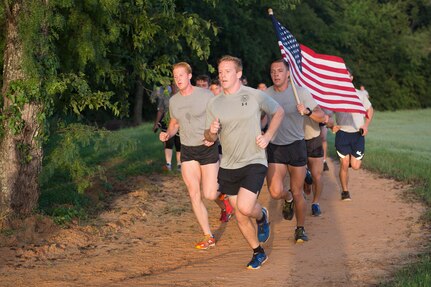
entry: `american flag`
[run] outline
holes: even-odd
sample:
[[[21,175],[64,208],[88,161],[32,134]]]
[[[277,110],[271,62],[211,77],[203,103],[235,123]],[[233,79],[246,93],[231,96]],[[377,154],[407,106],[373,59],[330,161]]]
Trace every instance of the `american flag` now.
[[[295,84],[308,89],[320,107],[326,109],[338,112],[353,112],[366,114],[366,111],[358,96],[349,76],[346,66],[342,58],[336,56],[317,54],[311,49],[303,45],[298,43],[294,36],[271,15],[272,21],[275,28],[282,57],[289,63],[291,75]]]

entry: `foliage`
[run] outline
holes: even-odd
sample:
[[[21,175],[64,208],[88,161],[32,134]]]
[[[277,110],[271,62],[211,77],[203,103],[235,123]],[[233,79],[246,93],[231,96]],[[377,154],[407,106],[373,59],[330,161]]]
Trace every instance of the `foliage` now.
[[[44,159],[44,168],[40,178],[41,188],[43,189],[45,185],[49,183],[53,178],[55,174],[57,178],[62,174],[66,175],[74,184],[78,193],[83,193],[85,189],[89,187],[94,177],[104,179],[104,169],[100,166],[91,166],[88,162],[88,156],[97,151],[99,147],[98,142],[99,138],[105,138],[108,132],[98,130],[93,127],[85,126],[77,124],[73,124],[66,127],[60,127],[50,139],[50,145],[46,151],[47,154]]]
[[[235,1],[218,1],[214,7],[209,7],[198,1],[178,1],[178,8],[198,13],[205,19],[210,19],[218,28],[219,33],[211,37],[211,54],[207,62],[198,61],[190,52],[185,55],[185,60],[193,63],[194,70],[195,74],[212,74],[212,77],[217,77],[217,73],[215,69],[218,59],[224,55],[228,54],[236,56],[242,59],[244,68],[243,74],[248,78],[252,85],[256,85],[261,81],[269,82],[269,64],[272,59],[280,57],[275,35],[267,11],[270,6],[281,13],[294,9],[300,1],[295,0],[273,1],[267,0],[263,1],[255,0],[239,0]],[[274,45],[268,45],[268,43],[274,43]]]
[[[154,85],[166,85],[170,83],[171,65],[176,62],[187,46],[200,59],[208,58],[209,52],[209,33],[216,33],[216,28],[209,22],[202,19],[196,14],[177,11],[175,2],[170,0],[157,1],[153,0],[142,1],[69,1],[68,5],[57,6],[57,16],[61,34],[67,35],[67,38],[59,38],[57,44],[61,65],[60,73],[69,74],[85,75],[88,87],[102,91],[113,93],[113,100],[116,104],[120,116],[127,116],[129,111],[129,95],[134,93],[135,86],[138,79],[142,82],[149,93]],[[60,106],[68,108],[68,102],[63,99]]]
[[[261,80],[269,84],[268,66],[270,61],[280,56],[272,26],[267,14],[267,7],[273,8],[277,18],[291,30],[298,40],[321,53],[334,54],[343,57],[355,73],[355,84],[365,84],[377,109],[392,109],[426,107],[431,106],[431,98],[427,84],[431,76],[430,55],[431,5],[427,0],[394,1],[348,0],[337,1],[293,0],[273,1],[269,0],[201,1],[168,0],[102,1],[85,0],[81,1],[65,0],[50,0],[47,8],[33,0],[27,4],[31,12],[21,28],[27,49],[33,57],[26,63],[35,79],[44,79],[40,83],[40,100],[43,104],[42,118],[48,118],[51,114],[78,113],[92,120],[98,108],[112,116],[126,117],[134,103],[130,96],[135,90],[137,79],[142,80],[148,96],[155,85],[167,86],[171,79],[171,65],[180,60],[190,61],[196,74],[208,73],[216,77],[215,68],[217,59],[226,53],[238,56],[244,60],[244,73],[253,87]],[[4,2],[0,6],[0,23],[4,23]],[[154,113],[152,105],[146,100],[145,112]],[[4,32],[0,37],[0,44],[4,43]]]
[[[431,68],[429,64],[431,57],[431,3],[425,0],[403,1],[375,1],[367,0],[317,1],[313,0],[295,1],[261,1],[245,0],[243,1],[216,1],[216,5],[212,7],[197,1],[177,1],[179,9],[199,13],[203,18],[212,21],[219,29],[219,33],[212,38],[210,56],[207,62],[197,61],[190,52],[185,55],[185,59],[193,64],[195,74],[210,74],[217,76],[213,68],[220,57],[225,54],[231,54],[242,58],[244,66],[244,73],[253,87],[262,81],[270,83],[268,68],[270,61],[280,56],[273,28],[266,12],[268,7],[272,7],[278,20],[291,30],[298,40],[320,53],[337,55],[343,58],[355,74],[355,85],[364,84],[372,97],[374,107],[380,110],[391,110],[424,107],[430,107],[431,97],[427,83],[431,78]]]
[[[95,206],[85,192],[96,187],[100,198],[106,192],[111,190],[114,182],[144,173],[158,172],[163,164],[163,147],[156,135],[152,133],[152,126],[145,124],[138,128],[124,129],[116,132],[102,131],[90,126],[78,124],[70,124],[66,126],[62,125],[50,131],[52,135],[44,148],[45,157],[40,178],[41,186],[41,194],[39,202],[39,208],[43,213],[54,216],[60,221],[68,221],[67,218],[72,218],[78,214],[80,219],[84,219],[90,208],[94,210]],[[55,128],[55,123],[50,125]]]
[[[337,55],[342,57],[353,71],[356,85],[365,84],[370,94],[374,107],[380,110],[390,110],[425,107],[429,106],[431,99],[427,83],[430,79],[430,60],[431,30],[429,16],[431,16],[431,3],[427,1],[375,1],[369,0],[353,1],[349,0],[339,1],[321,1],[305,0],[289,17],[279,17],[282,22],[286,24],[300,42],[309,46],[320,53]]]
[[[5,31],[6,27],[5,14],[4,7],[1,3],[0,5],[0,55],[3,55],[4,54],[5,42]],[[3,63],[4,59],[2,56],[0,56],[0,71],[2,71],[3,67]],[[3,83],[3,74],[4,73],[0,72],[0,83]],[[0,107],[4,106],[3,105],[3,99],[4,98],[0,97]]]

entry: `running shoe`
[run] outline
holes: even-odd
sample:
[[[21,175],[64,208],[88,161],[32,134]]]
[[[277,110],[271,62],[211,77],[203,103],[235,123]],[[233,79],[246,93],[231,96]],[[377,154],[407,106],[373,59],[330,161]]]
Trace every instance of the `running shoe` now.
[[[313,181],[311,173],[308,169],[306,170],[305,183],[307,183],[308,185],[312,185]]]
[[[225,199],[223,200],[225,207],[226,213],[229,220],[230,220],[230,219],[234,214],[234,210],[226,196],[225,195]]]
[[[172,169],[172,167],[170,163],[168,163],[161,168],[165,171],[171,171]]]
[[[270,227],[268,214],[268,210],[264,207],[262,209],[263,217],[260,223],[258,221],[257,223],[258,235],[258,239],[259,241],[264,243],[269,239],[270,235]]]
[[[324,161],[323,170],[324,171],[329,171],[329,167],[326,161]]]
[[[210,248],[215,246],[216,245],[216,241],[213,235],[206,234],[202,240],[202,241],[196,244],[195,247],[197,249],[202,250],[206,250]]]
[[[286,200],[284,202],[283,211],[282,209],[283,218],[287,220],[292,220],[292,219],[294,215],[294,203],[293,198],[290,202]]]
[[[320,216],[321,214],[320,205],[317,203],[313,203],[311,207],[312,211],[312,215],[315,216]]]
[[[250,262],[247,265],[247,269],[251,269],[254,270],[258,269],[266,262],[268,258],[266,254],[264,253],[254,253],[252,258]]]
[[[221,222],[229,222],[229,221],[231,218],[233,214],[231,213],[229,213],[225,210],[221,210],[220,219]]]
[[[295,231],[295,239],[296,243],[302,243],[306,241],[308,241],[308,237],[305,232],[304,227],[297,227]]]
[[[341,200],[344,201],[350,201],[351,199],[349,191],[342,191],[341,196]]]
[[[234,210],[229,201],[226,196],[224,200],[223,201],[223,202],[225,206],[226,212],[229,214],[233,214]]]

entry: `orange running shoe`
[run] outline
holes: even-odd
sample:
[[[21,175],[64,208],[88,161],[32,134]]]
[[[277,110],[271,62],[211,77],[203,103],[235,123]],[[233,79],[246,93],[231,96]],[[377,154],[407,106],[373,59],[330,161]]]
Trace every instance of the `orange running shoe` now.
[[[201,242],[197,243],[195,246],[196,249],[202,250],[206,250],[212,247],[215,247],[216,243],[216,241],[213,235],[207,234],[206,234]]]

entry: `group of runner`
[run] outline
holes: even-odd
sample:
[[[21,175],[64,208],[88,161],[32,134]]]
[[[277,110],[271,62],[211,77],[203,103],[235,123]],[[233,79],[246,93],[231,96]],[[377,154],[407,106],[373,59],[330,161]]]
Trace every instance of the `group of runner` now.
[[[265,90],[254,89],[243,84],[242,62],[238,57],[224,56],[218,61],[218,82],[209,82],[209,78],[196,78],[196,86],[191,85],[192,70],[189,64],[182,62],[173,65],[173,76],[178,92],[171,97],[169,103],[170,120],[166,131],[162,131],[159,136],[162,142],[168,141],[180,130],[181,146],[181,173],[188,190],[195,215],[205,237],[194,246],[198,249],[208,249],[216,245],[216,240],[211,230],[208,218],[208,214],[203,198],[216,201],[222,212],[232,208],[240,230],[253,252],[252,258],[246,267],[250,269],[259,269],[268,258],[262,245],[270,238],[269,211],[258,202],[259,193],[266,178],[271,198],[284,200],[283,209],[283,218],[290,220],[296,215],[295,243],[301,243],[309,240],[304,227],[305,222],[306,204],[303,191],[308,167],[311,173],[313,195],[312,212],[313,216],[319,216],[321,212],[318,200],[323,188],[321,177],[324,167],[322,142],[319,125],[326,125],[336,131],[336,148],[341,160],[340,171],[340,178],[342,189],[342,199],[346,200],[347,184],[347,173],[344,169],[345,164],[355,169],[359,168],[364,151],[364,137],[368,130],[368,126],[372,118],[372,108],[368,100],[364,101],[364,105],[368,112],[366,120],[361,114],[323,112],[306,88],[294,87],[289,82],[290,74],[288,64],[282,59],[274,61],[269,68],[273,85]],[[262,130],[262,114],[267,115],[268,125]],[[290,177],[290,186],[284,184],[287,173]],[[299,103],[295,98],[294,89],[299,97]],[[219,145],[224,153],[219,157]],[[334,124],[334,115],[338,124]]]

